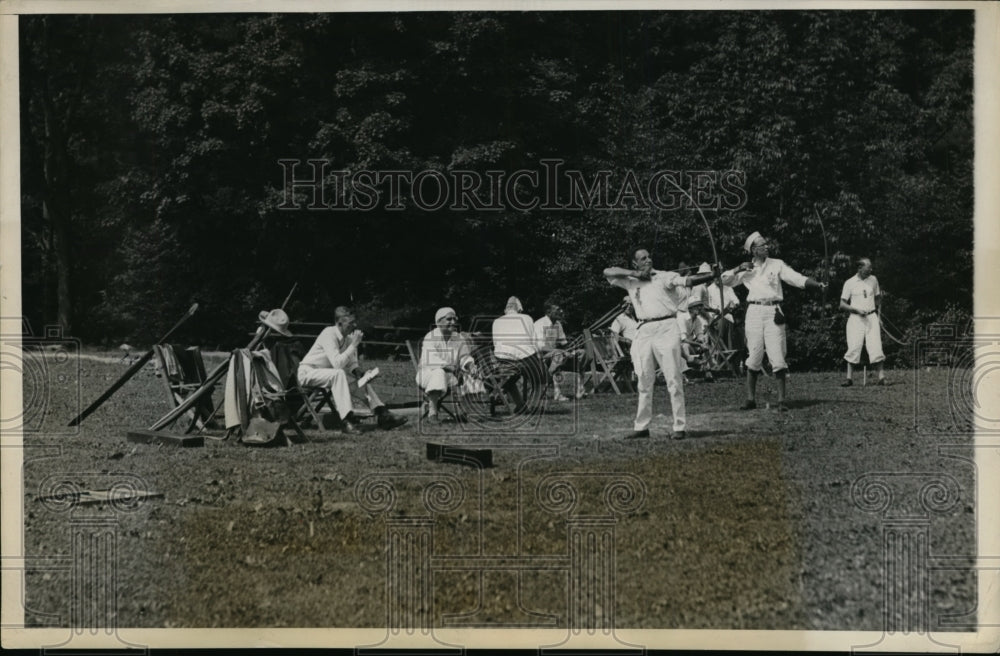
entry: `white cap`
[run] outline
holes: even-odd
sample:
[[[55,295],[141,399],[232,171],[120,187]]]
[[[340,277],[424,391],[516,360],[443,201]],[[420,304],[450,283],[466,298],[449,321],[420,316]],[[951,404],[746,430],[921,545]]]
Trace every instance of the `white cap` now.
[[[758,232],[756,231],[749,235],[744,244],[744,248],[747,253],[751,253],[754,242],[763,236]]]

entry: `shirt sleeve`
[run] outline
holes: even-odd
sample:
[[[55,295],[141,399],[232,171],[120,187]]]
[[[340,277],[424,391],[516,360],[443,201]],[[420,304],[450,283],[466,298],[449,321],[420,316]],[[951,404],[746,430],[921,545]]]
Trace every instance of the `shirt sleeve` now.
[[[687,278],[679,275],[673,272],[665,272],[657,277],[662,278],[661,286],[667,291],[679,286],[686,286]]]
[[[743,282],[743,278],[747,275],[748,271],[740,271],[738,272],[734,269],[721,273],[721,279],[724,286],[729,287],[733,287]]]
[[[612,285],[623,289],[628,290],[633,286],[634,279],[630,277],[617,277],[613,278],[609,277],[605,279]]]
[[[850,284],[851,280],[849,278],[844,284],[842,289],[841,296],[841,300],[846,303],[850,303]]]
[[[463,333],[460,337],[460,343],[457,349],[457,354],[458,364],[460,368],[464,368],[473,363],[474,361],[470,344],[468,339]]]
[[[545,331],[544,326],[541,325],[542,319],[538,319],[532,326],[532,342],[538,351],[543,351],[545,347]]]
[[[317,339],[325,355],[334,369],[345,369],[352,359],[353,354],[349,353],[346,354],[341,352],[341,343],[337,340],[335,331],[331,326],[323,330]]]
[[[874,283],[874,288],[873,292],[875,297],[882,295],[882,291],[877,279],[873,276],[872,276]]]
[[[802,274],[797,272],[788,265],[782,261],[781,267],[779,272],[779,276],[782,281],[795,287],[801,289],[805,288],[807,277]]]

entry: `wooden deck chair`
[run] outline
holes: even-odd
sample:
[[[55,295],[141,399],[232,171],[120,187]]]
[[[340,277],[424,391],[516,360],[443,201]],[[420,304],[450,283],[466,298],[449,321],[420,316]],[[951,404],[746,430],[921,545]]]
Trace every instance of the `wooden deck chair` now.
[[[154,350],[172,407],[177,407],[191,394],[201,388],[207,379],[206,370],[200,348],[196,346],[187,347],[174,344],[156,344]],[[184,415],[188,423],[184,432],[189,433],[196,428],[201,430],[209,426],[216,412],[211,393],[203,395]]]
[[[413,366],[415,376],[420,372],[420,361],[423,345],[422,340],[406,340],[405,344]],[[440,399],[439,408],[448,414],[455,421],[461,412],[456,412],[457,408],[455,408],[457,401],[451,394],[451,388],[449,388]],[[422,387],[416,385],[418,392],[418,400],[421,416],[424,410],[424,406],[425,402],[430,402]]]
[[[596,394],[605,383],[609,383],[616,394],[621,394],[620,384],[630,392],[634,392],[631,380],[627,377],[619,378],[616,374],[619,365],[626,357],[615,334],[599,333],[595,335],[590,329],[584,329],[583,333],[586,353],[589,363],[589,371],[584,373],[584,385],[590,384],[593,391]]]

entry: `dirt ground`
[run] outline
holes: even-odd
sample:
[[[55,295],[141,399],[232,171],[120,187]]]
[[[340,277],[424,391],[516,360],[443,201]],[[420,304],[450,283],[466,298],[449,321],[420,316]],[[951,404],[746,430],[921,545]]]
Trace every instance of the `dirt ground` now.
[[[112,355],[48,363],[43,380],[25,383],[24,521],[26,625],[65,626],[81,617],[81,579],[106,581],[89,593],[117,600],[100,617],[133,627],[381,627],[429,610],[436,626],[566,626],[573,622],[611,622],[622,628],[881,630],[919,610],[918,625],[935,630],[971,630],[976,620],[975,552],[976,504],[970,412],[960,403],[962,378],[946,368],[889,372],[891,386],[840,388],[840,373],[790,375],[791,412],[739,411],[743,383],[732,379],[687,385],[688,440],[669,441],[670,411],[664,387],[657,389],[651,440],[625,440],[635,408],[635,395],[600,394],[573,403],[549,404],[538,424],[424,425],[414,418],[400,430],[351,436],[310,430],[308,444],[266,449],[210,439],[199,449],[127,442],[126,431],[147,427],[170,409],[162,379],[148,366],[75,431],[64,425],[127,368]],[[93,490],[125,485],[163,495],[127,505],[77,505],[53,495],[72,486]],[[492,449],[493,467],[485,469],[428,461],[427,442]],[[411,363],[380,361],[379,389],[390,402],[413,399]],[[113,573],[97,575],[78,563],[87,549],[99,550]],[[893,597],[908,566],[927,584]],[[773,379],[761,381],[760,404],[775,403]]]

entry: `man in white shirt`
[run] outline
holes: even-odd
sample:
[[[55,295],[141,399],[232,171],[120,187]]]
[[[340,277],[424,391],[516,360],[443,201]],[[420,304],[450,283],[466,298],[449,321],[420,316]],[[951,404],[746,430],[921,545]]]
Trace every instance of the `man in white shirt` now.
[[[508,377],[504,385],[504,390],[515,402],[515,413],[520,413],[527,407],[535,409],[544,392],[544,367],[538,354],[534,329],[534,322],[530,316],[524,313],[522,304],[515,295],[508,299],[503,315],[496,319],[492,325],[492,336],[495,358],[500,361],[512,363],[516,373]],[[523,399],[519,386],[520,380],[524,380],[527,386],[528,400]]]
[[[747,371],[746,400],[740,409],[748,410],[756,408],[756,386],[761,370],[765,351],[777,380],[779,411],[787,411],[786,398],[786,333],[785,318],[780,305],[783,299],[782,282],[800,288],[823,289],[827,286],[797,272],[781,260],[769,257],[769,243],[759,232],[754,232],[745,240],[744,249],[752,255],[752,261],[742,263],[738,268],[722,273],[722,281],[726,286],[745,285],[748,290],[745,330],[749,354],[746,363]]]
[[[727,349],[734,349],[735,318],[732,313],[739,305],[739,300],[732,288],[718,285],[711,283],[698,286],[692,290],[692,296],[701,298],[705,304],[706,309],[713,317],[714,328]],[[699,273],[709,272],[712,267],[705,261],[699,268]],[[714,317],[719,317],[716,321]]]
[[[635,317],[635,311],[628,296],[625,296],[623,300],[624,309],[620,314],[616,316],[609,328],[609,331],[619,336],[619,341],[626,346],[630,347],[635,338],[638,326],[638,322]]]
[[[451,307],[441,307],[435,314],[435,328],[424,336],[422,341],[419,367],[416,379],[418,386],[423,389],[428,399],[427,415],[429,420],[438,421],[440,401],[448,390],[462,386],[459,393],[475,392],[475,379],[471,375],[475,369],[470,342],[458,330],[458,320],[456,312]]]
[[[569,370],[574,372],[577,385],[576,398],[582,398],[585,394],[582,384],[582,378],[579,374],[578,360],[581,353],[566,351],[568,343],[562,324],[564,316],[562,308],[556,303],[550,300],[545,303],[546,314],[534,323],[534,332],[538,354],[547,365],[548,374],[553,383],[554,401],[569,401],[568,397],[562,394],[559,387],[560,371]]]
[[[638,383],[638,405],[633,432],[627,438],[649,438],[649,427],[652,417],[652,402],[657,362],[665,377],[673,415],[673,439],[683,439],[686,435],[686,414],[681,363],[680,332],[677,320],[678,309],[683,299],[681,292],[712,278],[712,274],[699,274],[691,276],[681,276],[673,272],[654,270],[649,252],[639,248],[633,255],[632,269],[617,267],[606,268],[602,273],[610,284],[624,289],[628,292],[639,323],[630,352]]]
[[[353,310],[345,306],[338,306],[335,310],[335,325],[324,328],[300,363],[297,374],[300,385],[316,387],[329,387],[339,414],[346,416],[341,406],[345,403],[339,379],[353,377],[357,382],[367,373],[360,366],[357,350],[364,336],[358,328]],[[391,430],[406,423],[407,419],[391,413],[379,397],[370,381],[360,389],[364,391],[367,404],[376,416],[379,429]],[[348,391],[346,402],[349,413],[354,407]]]
[[[847,351],[844,357],[847,363],[846,381],[841,385],[845,387],[853,385],[851,368],[859,363],[862,347],[867,349],[869,360],[878,370],[878,385],[885,385],[884,363],[885,357],[882,349],[880,320],[878,312],[882,294],[878,281],[872,273],[872,264],[868,258],[859,258],[858,263],[858,271],[856,275],[844,282],[839,308],[849,313],[846,328]]]

